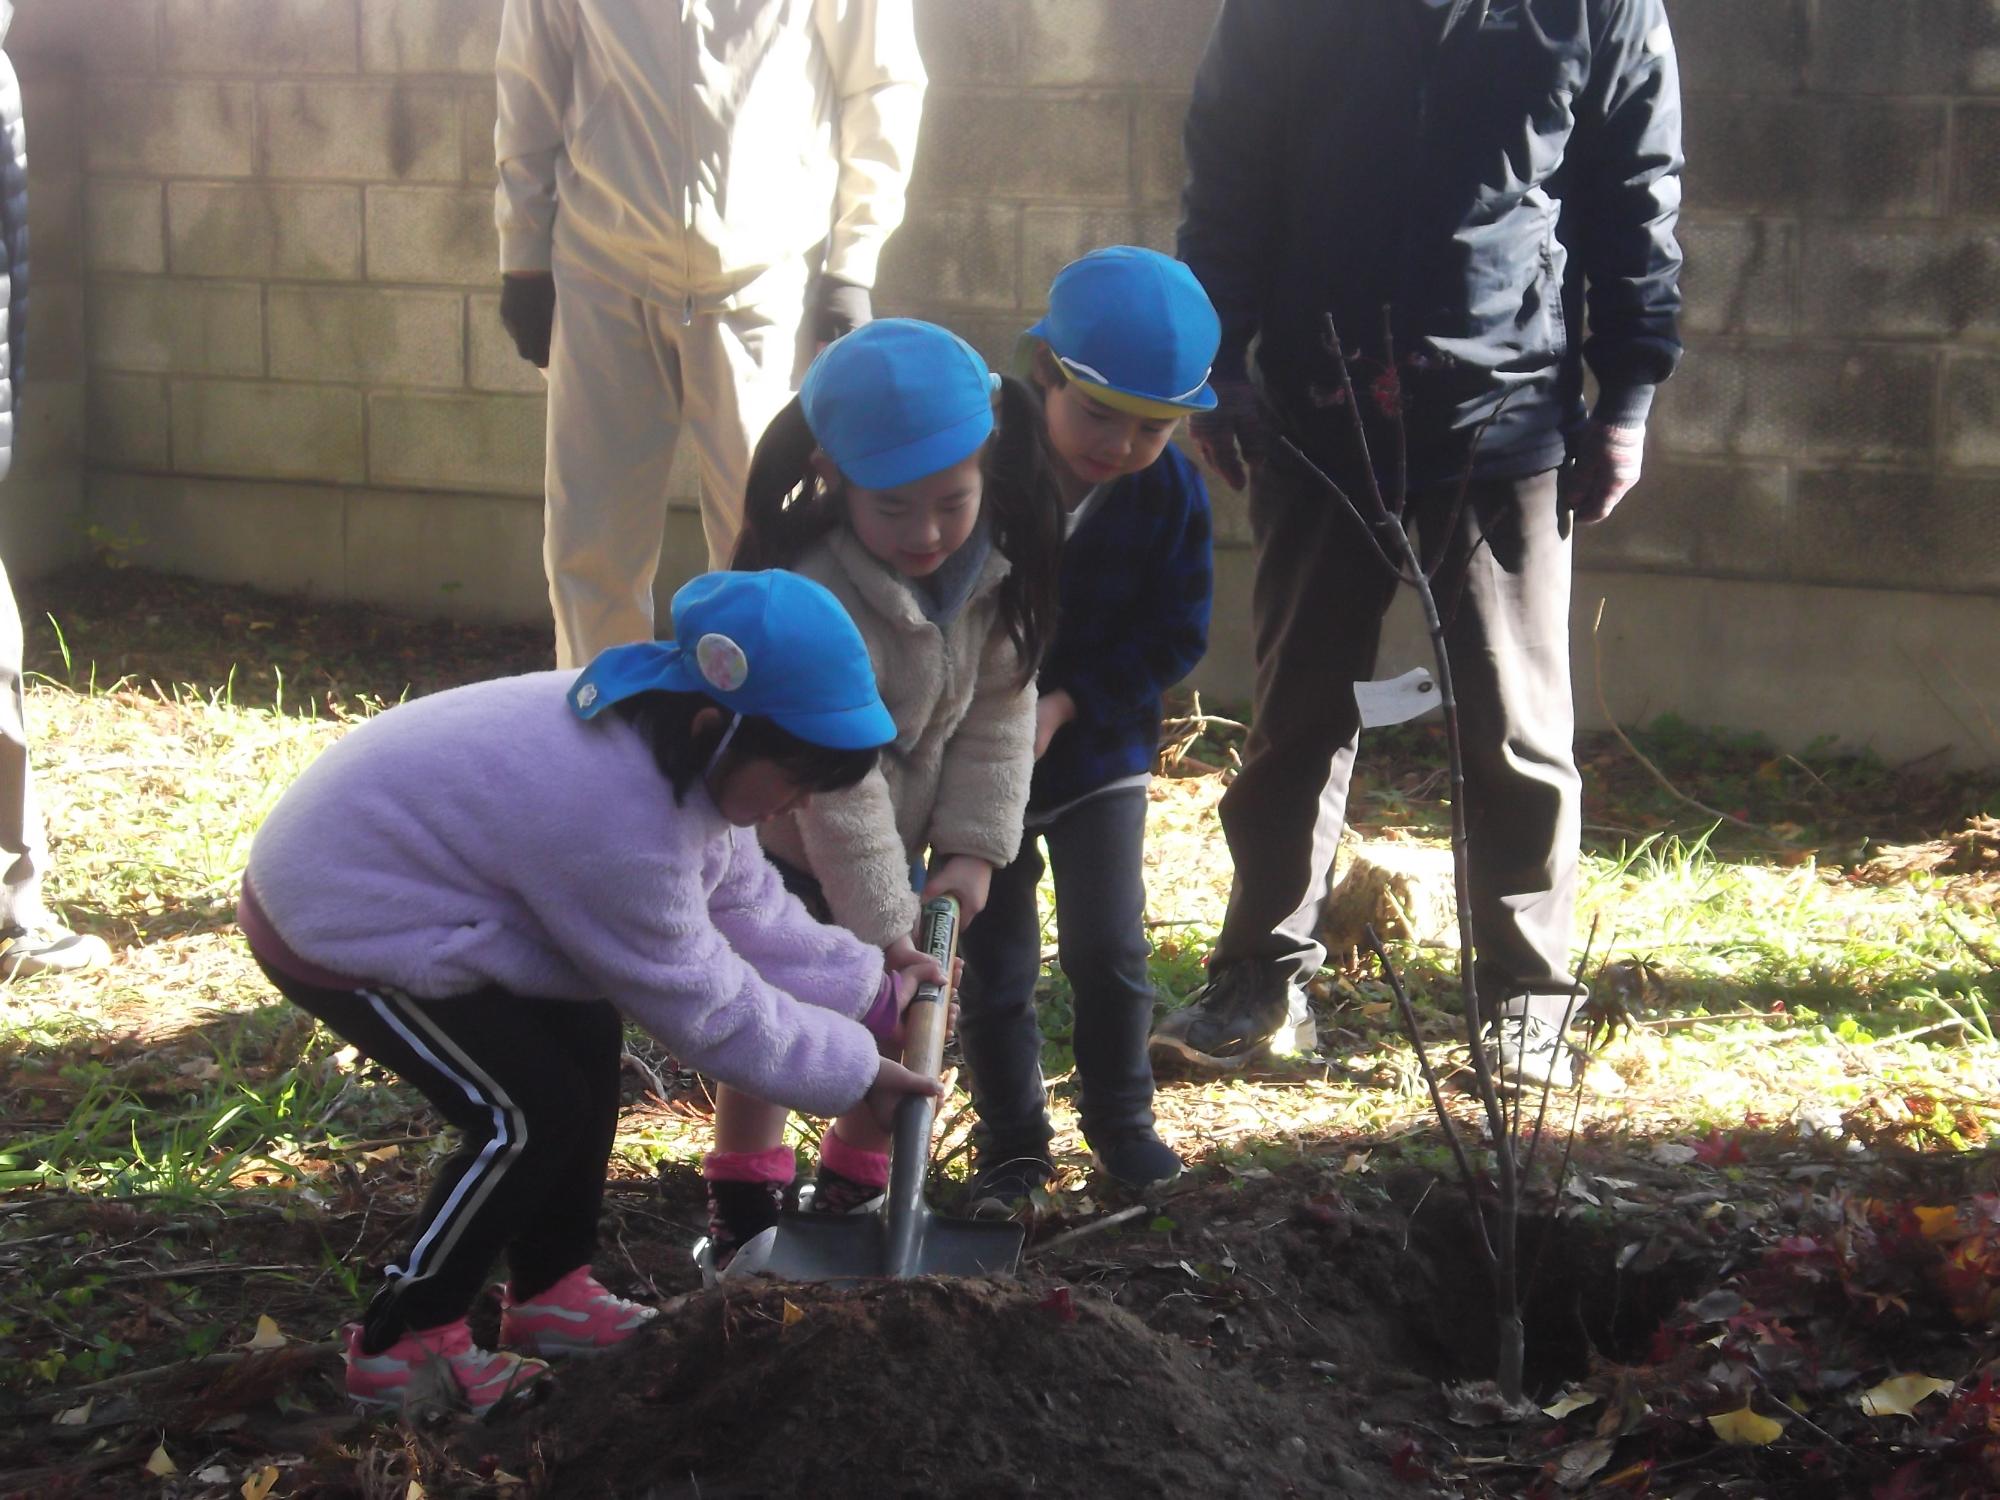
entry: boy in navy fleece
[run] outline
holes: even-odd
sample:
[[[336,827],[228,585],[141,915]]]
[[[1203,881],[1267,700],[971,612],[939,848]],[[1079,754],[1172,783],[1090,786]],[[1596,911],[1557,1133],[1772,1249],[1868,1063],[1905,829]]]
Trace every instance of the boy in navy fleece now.
[[[1147,1040],[1155,999],[1147,968],[1142,863],[1147,784],[1159,741],[1162,693],[1191,670],[1205,652],[1212,588],[1210,508],[1202,478],[1169,441],[1182,416],[1214,406],[1206,381],[1221,329],[1207,297],[1185,266],[1153,251],[1121,246],[1098,250],[1062,269],[1051,288],[1049,313],[1027,335],[1066,512],[1058,633],[1040,671],[1036,760],[1022,853],[993,879],[987,907],[965,932],[960,1034],[977,1109],[972,1207],[977,1213],[1010,1214],[1053,1174],[1034,990],[1040,968],[1041,932],[1036,893],[1046,841],[1055,884],[1059,960],[1074,995],[1074,1045],[1083,1133],[1100,1170],[1120,1188],[1139,1193],[1177,1178],[1183,1163],[1154,1131]]]

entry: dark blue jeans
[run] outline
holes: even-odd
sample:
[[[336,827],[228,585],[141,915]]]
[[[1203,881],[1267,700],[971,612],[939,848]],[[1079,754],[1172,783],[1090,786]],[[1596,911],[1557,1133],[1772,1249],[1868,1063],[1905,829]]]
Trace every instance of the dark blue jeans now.
[[[1030,829],[1017,860],[994,875],[987,904],[961,940],[964,969],[959,1032],[978,1116],[973,1139],[983,1160],[1042,1152],[1050,1138],[1035,995],[1042,949],[1036,887],[1044,866],[1037,840],[1046,840],[1054,877],[1059,962],[1075,996],[1073,1042],[1084,1136],[1094,1143],[1152,1124],[1154,1082],[1146,1050],[1154,1003],[1143,918],[1142,852],[1148,795],[1141,785],[1090,797],[1044,827]]]

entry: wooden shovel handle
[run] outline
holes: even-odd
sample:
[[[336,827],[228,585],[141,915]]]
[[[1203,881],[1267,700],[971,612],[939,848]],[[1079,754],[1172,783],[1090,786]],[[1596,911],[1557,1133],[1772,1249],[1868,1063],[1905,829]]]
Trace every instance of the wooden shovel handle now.
[[[921,949],[939,964],[945,976],[945,983],[927,982],[920,986],[905,1013],[904,1066],[926,1077],[938,1077],[948,1028],[951,977],[958,946],[961,910],[955,897],[945,895],[925,903],[920,921]]]

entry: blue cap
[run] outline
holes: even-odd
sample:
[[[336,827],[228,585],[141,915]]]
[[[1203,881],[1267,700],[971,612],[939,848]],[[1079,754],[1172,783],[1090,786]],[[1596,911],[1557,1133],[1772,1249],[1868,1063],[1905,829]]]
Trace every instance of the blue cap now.
[[[758,572],[717,572],[699,575],[678,589],[671,604],[675,639],[617,646],[600,653],[579,676],[567,695],[576,714],[588,720],[614,703],[647,691],[699,692],[736,714],[764,717],[808,743],[839,750],[876,748],[895,739],[896,727],[878,692],[867,648],[846,610],[824,586],[795,573],[773,570]]]
[[[819,446],[850,481],[868,489],[892,489],[955,465],[977,450],[994,428],[992,401],[998,383],[981,356],[960,337],[934,324],[908,319],[880,319],[861,326],[830,344],[810,365],[799,390],[804,417]]]
[[[1207,383],[1221,335],[1219,316],[1189,267],[1157,251],[1131,246],[1110,246],[1090,253],[1059,270],[1051,286],[1048,313],[1028,331],[1041,339],[1070,376],[1097,391],[1129,398],[1113,405],[1163,408],[1162,415],[1213,409],[1217,399]]]

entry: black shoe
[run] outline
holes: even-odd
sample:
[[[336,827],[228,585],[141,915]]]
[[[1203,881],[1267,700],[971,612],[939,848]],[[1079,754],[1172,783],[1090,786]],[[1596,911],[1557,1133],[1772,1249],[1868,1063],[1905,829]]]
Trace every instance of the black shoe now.
[[[985,1156],[975,1171],[968,1196],[967,1212],[974,1217],[988,1219],[1032,1218],[1035,1208],[1035,1193],[1045,1191],[1054,1174],[1053,1162],[1044,1152]]]
[[[1089,1138],[1093,1160],[1098,1170],[1123,1193],[1142,1195],[1162,1189],[1180,1177],[1184,1170],[1184,1162],[1149,1126]]]
[[[1192,1003],[1164,1017],[1153,1029],[1148,1050],[1155,1062],[1187,1063],[1218,1072],[1238,1071],[1269,1060],[1310,1052],[1316,1047],[1316,1029],[1303,989],[1288,980],[1279,965],[1252,961],[1233,963],[1216,971]]]
[[[813,1182],[802,1185],[798,1194],[798,1208],[801,1213],[847,1214],[868,1211],[881,1203],[885,1195],[885,1188],[865,1184],[821,1164]]]
[[[707,1183],[708,1233],[697,1241],[692,1252],[705,1286],[712,1286],[735,1266],[739,1272],[754,1274],[768,1259],[782,1205],[784,1184],[769,1182],[746,1182],[708,1179]]]

